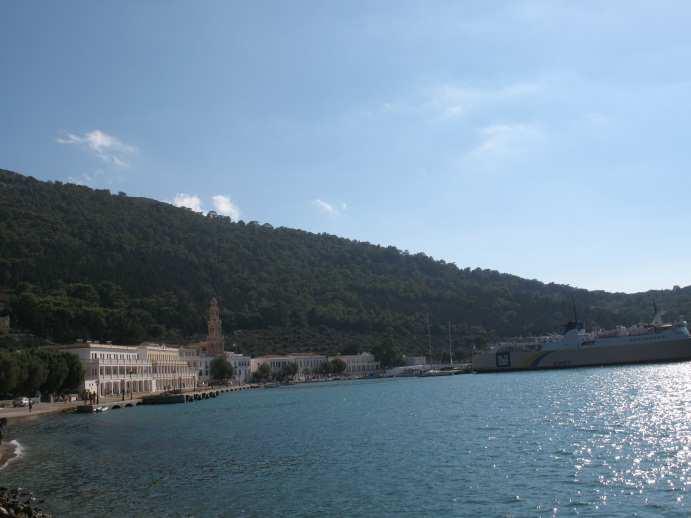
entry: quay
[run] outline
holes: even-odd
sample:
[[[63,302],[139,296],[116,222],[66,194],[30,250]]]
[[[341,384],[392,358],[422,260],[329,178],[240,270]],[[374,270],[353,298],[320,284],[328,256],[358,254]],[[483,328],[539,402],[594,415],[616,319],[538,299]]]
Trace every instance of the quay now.
[[[191,390],[177,394],[173,393],[161,393],[125,399],[113,398],[101,398],[98,404],[91,404],[81,401],[46,403],[36,403],[30,412],[27,407],[14,407],[0,408],[0,418],[7,418],[8,422],[13,422],[31,420],[48,415],[76,412],[91,413],[95,412],[96,408],[106,406],[111,410],[135,407],[141,405],[156,404],[185,403],[214,398],[226,393],[235,392],[252,389],[263,388],[261,384],[243,384],[245,385],[212,387],[201,390]]]
[[[248,384],[238,386],[215,388],[210,390],[196,391],[176,391],[165,393],[143,396],[140,403],[146,405],[163,404],[170,404],[189,403],[217,397],[225,393],[259,388],[263,385],[255,384]]]

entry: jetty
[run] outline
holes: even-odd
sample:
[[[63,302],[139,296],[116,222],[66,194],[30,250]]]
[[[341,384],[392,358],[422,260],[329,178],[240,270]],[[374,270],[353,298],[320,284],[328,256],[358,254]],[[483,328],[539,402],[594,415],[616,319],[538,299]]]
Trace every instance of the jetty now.
[[[237,386],[223,387],[201,390],[186,391],[182,390],[178,390],[144,396],[140,403],[146,405],[167,404],[174,404],[189,403],[218,397],[225,393],[254,389],[261,386],[257,384],[246,384]]]

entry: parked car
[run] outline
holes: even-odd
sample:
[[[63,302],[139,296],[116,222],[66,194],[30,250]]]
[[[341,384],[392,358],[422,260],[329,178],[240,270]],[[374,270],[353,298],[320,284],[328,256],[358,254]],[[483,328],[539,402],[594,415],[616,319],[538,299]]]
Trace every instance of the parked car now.
[[[18,398],[13,401],[13,406],[16,407],[26,407],[28,406],[30,401],[28,397],[20,397],[22,398]]]

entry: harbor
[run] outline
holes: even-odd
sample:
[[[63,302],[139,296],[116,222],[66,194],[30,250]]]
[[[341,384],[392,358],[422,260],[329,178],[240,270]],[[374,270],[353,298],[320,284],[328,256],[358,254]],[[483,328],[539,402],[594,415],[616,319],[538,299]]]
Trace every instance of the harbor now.
[[[6,485],[30,487],[57,516],[131,515],[146,511],[151,516],[189,515],[210,516],[241,514],[243,508],[264,516],[324,514],[361,516],[413,514],[518,516],[543,514],[570,514],[576,505],[582,515],[630,516],[641,510],[681,517],[688,509],[686,479],[690,474],[686,447],[691,430],[685,411],[691,403],[686,387],[691,381],[691,362],[672,364],[425,378],[411,377],[287,385],[268,390],[247,390],[186,404],[139,406],[92,416],[76,414],[13,424],[8,438],[24,446],[24,456],[0,472]],[[343,485],[343,472],[356,474]]]

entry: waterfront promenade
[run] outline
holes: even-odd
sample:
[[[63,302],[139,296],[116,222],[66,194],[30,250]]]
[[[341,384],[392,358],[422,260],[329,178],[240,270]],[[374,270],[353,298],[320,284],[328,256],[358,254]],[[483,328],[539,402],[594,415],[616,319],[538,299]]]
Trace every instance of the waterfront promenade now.
[[[34,419],[47,415],[65,413],[74,411],[80,406],[88,404],[84,401],[78,400],[79,401],[46,403],[41,402],[34,404],[31,411],[26,407],[11,407],[11,406],[0,408],[0,418],[7,418],[9,422]],[[159,395],[165,395],[164,391],[157,394],[148,394],[136,395],[135,397],[123,399],[119,398],[100,398],[99,405],[108,406],[112,408],[121,408],[137,406],[142,403],[142,398],[146,396]],[[240,385],[209,387],[203,389],[182,391],[179,393],[192,397],[210,392],[233,392],[250,389],[261,388],[261,385],[253,384]],[[6,404],[11,405],[11,401],[7,401]]]

